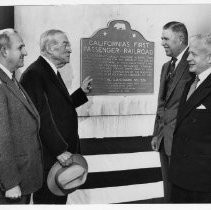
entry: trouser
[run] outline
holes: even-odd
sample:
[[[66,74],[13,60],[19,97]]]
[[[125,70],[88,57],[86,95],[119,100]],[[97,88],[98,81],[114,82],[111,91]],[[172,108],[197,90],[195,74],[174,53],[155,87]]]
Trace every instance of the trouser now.
[[[47,181],[48,171],[45,171],[44,176],[44,182],[42,188],[37,191],[34,193],[33,194],[33,203],[36,204],[66,204],[67,198],[67,196],[57,196],[52,193],[51,192],[48,188],[47,183]]]
[[[166,203],[170,203],[171,186],[172,185],[170,181],[169,180],[169,170],[170,160],[170,156],[167,156],[165,152],[164,145],[163,141],[162,140],[160,147],[160,151],[159,151],[160,156],[161,168],[163,181],[164,193],[164,202]]]
[[[172,184],[171,197],[171,202],[174,203],[211,203],[211,192],[205,192],[193,191],[185,189],[182,188],[176,185]]]

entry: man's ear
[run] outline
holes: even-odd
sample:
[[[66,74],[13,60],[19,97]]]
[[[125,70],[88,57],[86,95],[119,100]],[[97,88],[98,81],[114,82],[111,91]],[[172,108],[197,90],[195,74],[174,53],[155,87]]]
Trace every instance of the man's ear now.
[[[47,53],[51,55],[53,51],[53,45],[49,43],[46,45],[46,49]]]
[[[48,53],[48,54],[52,55],[54,53],[55,49],[56,47],[57,49],[56,42],[55,41],[51,41],[47,44],[46,49]]]
[[[0,52],[3,57],[6,57],[8,53],[7,50],[8,49],[4,46],[3,45],[0,49]]]
[[[184,43],[184,36],[182,34],[179,36],[180,42],[180,44]]]

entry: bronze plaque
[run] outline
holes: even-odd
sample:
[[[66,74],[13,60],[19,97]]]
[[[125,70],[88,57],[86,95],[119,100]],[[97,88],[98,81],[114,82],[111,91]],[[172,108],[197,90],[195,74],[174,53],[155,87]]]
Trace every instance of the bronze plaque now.
[[[114,20],[109,23],[107,28],[102,29],[98,31],[90,38],[81,38],[81,81],[83,81],[85,77],[90,76],[93,78],[92,90],[90,95],[125,94],[148,93],[153,93],[154,89],[154,42],[150,42],[144,39],[141,33],[131,29],[130,25],[127,21],[121,20]]]

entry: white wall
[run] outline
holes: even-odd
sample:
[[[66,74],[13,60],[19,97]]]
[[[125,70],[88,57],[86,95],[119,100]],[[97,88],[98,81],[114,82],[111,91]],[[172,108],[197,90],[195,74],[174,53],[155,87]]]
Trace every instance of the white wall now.
[[[154,116],[156,111],[160,72],[163,63],[168,60],[161,45],[161,36],[162,26],[166,23],[173,20],[180,21],[186,24],[190,35],[193,35],[200,32],[206,32],[211,31],[211,5],[116,5],[104,5],[74,5],[52,6],[15,6],[15,27],[21,34],[26,45],[28,55],[25,61],[25,66],[21,71],[23,72],[28,65],[38,57],[39,53],[39,38],[41,33],[48,29],[57,28],[65,31],[69,36],[72,46],[73,51],[70,64],[63,69],[62,74],[70,92],[78,88],[80,81],[80,39],[91,37],[98,29],[106,28],[109,21],[116,19],[126,20],[130,23],[132,30],[136,30],[140,32],[146,40],[155,42],[154,79],[154,94],[143,94],[131,96],[97,96],[89,97],[89,102],[77,110],[80,116],[79,121],[79,136],[84,138],[89,137],[128,136],[136,136],[151,135],[153,130]]]

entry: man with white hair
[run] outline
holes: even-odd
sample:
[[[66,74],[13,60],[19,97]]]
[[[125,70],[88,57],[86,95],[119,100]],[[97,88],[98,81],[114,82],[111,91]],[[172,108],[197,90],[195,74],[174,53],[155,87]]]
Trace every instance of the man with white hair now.
[[[59,70],[69,62],[71,50],[70,43],[64,31],[52,29],[45,32],[41,35],[40,42],[40,47],[41,55],[34,63],[33,62],[23,74],[21,79],[21,83],[28,93],[37,108],[41,118],[41,124],[40,135],[44,150],[44,165],[45,177],[43,187],[38,192],[34,194],[34,203],[41,204],[65,204],[68,196],[56,196],[50,192],[47,186],[47,176],[50,169],[54,163],[58,160],[64,167],[72,153],[80,153],[78,130],[78,122],[76,108],[88,101],[86,95],[90,90],[90,84],[92,80],[88,76],[83,82],[81,88],[77,89],[72,95],[69,95],[68,91],[59,72]]]
[[[42,186],[43,172],[41,145],[39,134],[40,120],[38,112],[27,94],[14,77],[15,71],[24,65],[24,58],[27,54],[23,41],[17,32],[12,29],[5,29],[0,31],[0,204],[26,204],[30,202],[30,194],[38,190]]]
[[[175,203],[211,203],[211,121],[211,35],[197,35],[190,38],[189,51],[189,55],[187,59],[189,63],[189,71],[195,73],[195,78],[186,84],[180,103],[174,135],[172,149],[172,154],[170,164],[170,179],[173,184],[171,195],[171,201]]]

